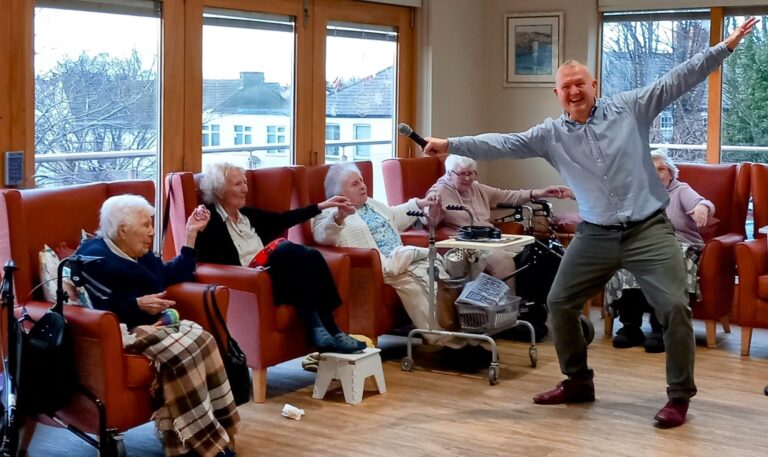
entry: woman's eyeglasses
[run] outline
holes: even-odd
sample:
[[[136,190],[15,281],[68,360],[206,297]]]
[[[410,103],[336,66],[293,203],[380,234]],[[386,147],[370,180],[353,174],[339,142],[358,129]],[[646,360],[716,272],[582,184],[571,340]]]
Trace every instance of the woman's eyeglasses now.
[[[449,172],[455,176],[463,178],[475,179],[477,176],[477,172],[473,170],[474,171],[470,171],[459,173],[456,172],[452,170]]]

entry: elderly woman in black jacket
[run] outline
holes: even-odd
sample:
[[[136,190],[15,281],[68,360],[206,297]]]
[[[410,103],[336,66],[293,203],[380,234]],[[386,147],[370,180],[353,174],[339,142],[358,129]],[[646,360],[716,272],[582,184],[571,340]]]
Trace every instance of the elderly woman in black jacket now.
[[[267,268],[273,283],[275,303],[286,303],[296,307],[311,340],[322,351],[351,353],[363,350],[366,344],[351,337],[340,330],[334,320],[332,312],[342,303],[326,261],[317,250],[279,239],[281,233],[288,228],[310,219],[328,207],[342,207],[350,205],[345,197],[335,197],[318,204],[281,213],[276,213],[246,206],[248,183],[243,169],[228,163],[214,163],[207,168],[200,185],[210,218],[209,224],[199,235],[196,245],[199,261],[231,265],[252,266],[256,263],[261,263],[260,267]],[[272,251],[269,255],[265,256],[265,251]]]

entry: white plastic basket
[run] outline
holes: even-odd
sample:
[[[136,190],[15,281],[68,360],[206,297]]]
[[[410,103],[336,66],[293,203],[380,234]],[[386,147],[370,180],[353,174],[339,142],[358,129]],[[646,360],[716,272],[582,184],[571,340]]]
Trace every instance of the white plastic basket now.
[[[484,306],[456,303],[459,318],[459,322],[462,330],[472,332],[488,332],[514,323],[517,319],[521,298],[517,296],[512,296],[511,299],[497,306]]]

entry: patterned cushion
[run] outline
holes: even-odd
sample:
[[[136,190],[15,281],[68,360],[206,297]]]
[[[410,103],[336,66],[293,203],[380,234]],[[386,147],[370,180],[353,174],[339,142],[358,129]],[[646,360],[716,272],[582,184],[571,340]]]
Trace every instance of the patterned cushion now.
[[[73,254],[74,250],[68,247],[65,243],[61,243],[55,250],[46,245],[42,249],[39,254],[40,274],[44,301],[55,303],[56,299],[56,292],[58,268],[61,260]],[[69,298],[67,304],[86,306],[92,309],[92,305],[87,293],[83,287],[76,287],[69,277],[70,272],[68,267],[64,267],[62,273],[64,277],[62,282],[62,286]]]

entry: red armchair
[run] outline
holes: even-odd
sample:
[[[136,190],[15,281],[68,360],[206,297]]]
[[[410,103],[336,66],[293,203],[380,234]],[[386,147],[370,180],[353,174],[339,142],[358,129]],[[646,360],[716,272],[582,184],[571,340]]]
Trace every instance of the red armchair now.
[[[350,332],[365,335],[375,340],[379,335],[386,334],[400,325],[409,321],[396,291],[392,287],[383,283],[380,254],[374,249],[352,248],[325,248],[349,255],[351,263],[350,281],[356,286],[350,289],[349,301],[350,305]],[[326,200],[324,185],[325,178],[331,165],[327,164],[295,170],[299,176],[297,179],[302,185],[300,192],[301,206]],[[367,186],[368,195],[372,197],[373,170],[371,161],[356,162]],[[304,244],[319,246],[314,240],[310,221],[301,226],[301,239]]]
[[[122,446],[120,433],[149,421],[153,412],[149,389],[156,373],[149,362],[144,356],[123,353],[118,319],[113,313],[74,306],[65,306],[65,315],[74,335],[77,369],[80,384],[91,393],[77,394],[69,405],[56,413],[56,417],[86,433],[96,435],[97,439],[83,437],[104,455]],[[0,265],[13,258],[19,270],[14,275],[17,301],[26,305],[31,315],[36,318],[42,315],[51,305],[33,294],[33,287],[40,283],[38,254],[45,243],[54,248],[64,242],[73,249],[79,245],[81,229],[94,233],[98,226],[98,212],[104,200],[111,196],[127,193],[142,195],[152,202],[154,198],[154,183],[149,180],[91,184],[54,189],[6,190],[0,193],[0,227],[7,236],[0,243]],[[185,283],[168,288],[168,298],[177,301],[177,308],[183,318],[199,322],[205,329],[213,330],[205,315],[202,300],[205,284]],[[228,290],[224,287],[217,287],[216,294],[219,305],[225,312],[228,305]],[[50,420],[40,416],[39,420],[52,424]]]
[[[745,224],[750,188],[750,163],[741,164],[678,164],[680,181],[687,183],[704,197],[713,202],[716,208],[715,216],[719,221],[714,227],[703,234],[705,245],[701,255],[699,266],[700,284],[702,299],[692,303],[693,318],[706,321],[706,345],[711,348],[716,347],[716,322],[721,321],[725,332],[730,332],[729,317],[733,306],[736,270],[735,245],[745,239]]]
[[[768,226],[768,164],[751,164],[751,192],[753,203],[754,227],[754,239],[736,244],[736,259],[739,278],[738,295],[732,314],[732,322],[741,326],[741,355],[749,356],[753,328],[768,328],[768,242],[765,234],[759,233],[760,228]]]
[[[245,267],[202,263],[197,264],[197,279],[201,282],[225,285],[230,288],[229,313],[226,318],[231,332],[247,356],[248,364],[253,369],[254,401],[261,403],[266,400],[267,368],[306,354],[315,350],[305,339],[304,329],[293,307],[289,306],[274,306],[272,283],[268,273]],[[295,170],[304,168],[299,166],[247,170],[248,188],[247,205],[271,211],[282,212],[298,206],[298,175]],[[169,230],[173,240],[174,252],[179,252],[184,239],[186,220],[197,205],[202,203],[195,180],[200,177],[188,172],[168,174],[166,184],[169,194],[170,215]],[[326,259],[335,279],[339,293],[344,303],[334,314],[341,329],[348,329],[349,311],[346,303],[349,290],[349,258],[342,254],[321,251]],[[285,234],[292,241],[301,242],[300,227],[295,227]]]
[[[389,159],[382,162],[382,169],[389,205],[393,206],[407,202],[410,198],[423,198],[431,187],[445,172],[443,159],[431,156],[425,156],[416,158],[403,158]],[[404,244],[428,247],[428,229],[409,229],[400,234]],[[435,235],[437,241],[444,240],[455,234],[455,230],[437,227]]]
[[[694,318],[706,321],[706,345],[710,348],[716,347],[716,323],[720,321],[725,332],[730,332],[729,318],[734,302],[736,267],[736,245],[745,239],[745,225],[750,186],[750,163],[740,164],[677,164],[679,171],[679,180],[687,183],[705,198],[713,202],[716,208],[715,217],[719,222],[702,233],[705,243],[699,262],[699,274],[702,299],[691,303]],[[612,326],[611,318],[606,316],[606,330]]]

